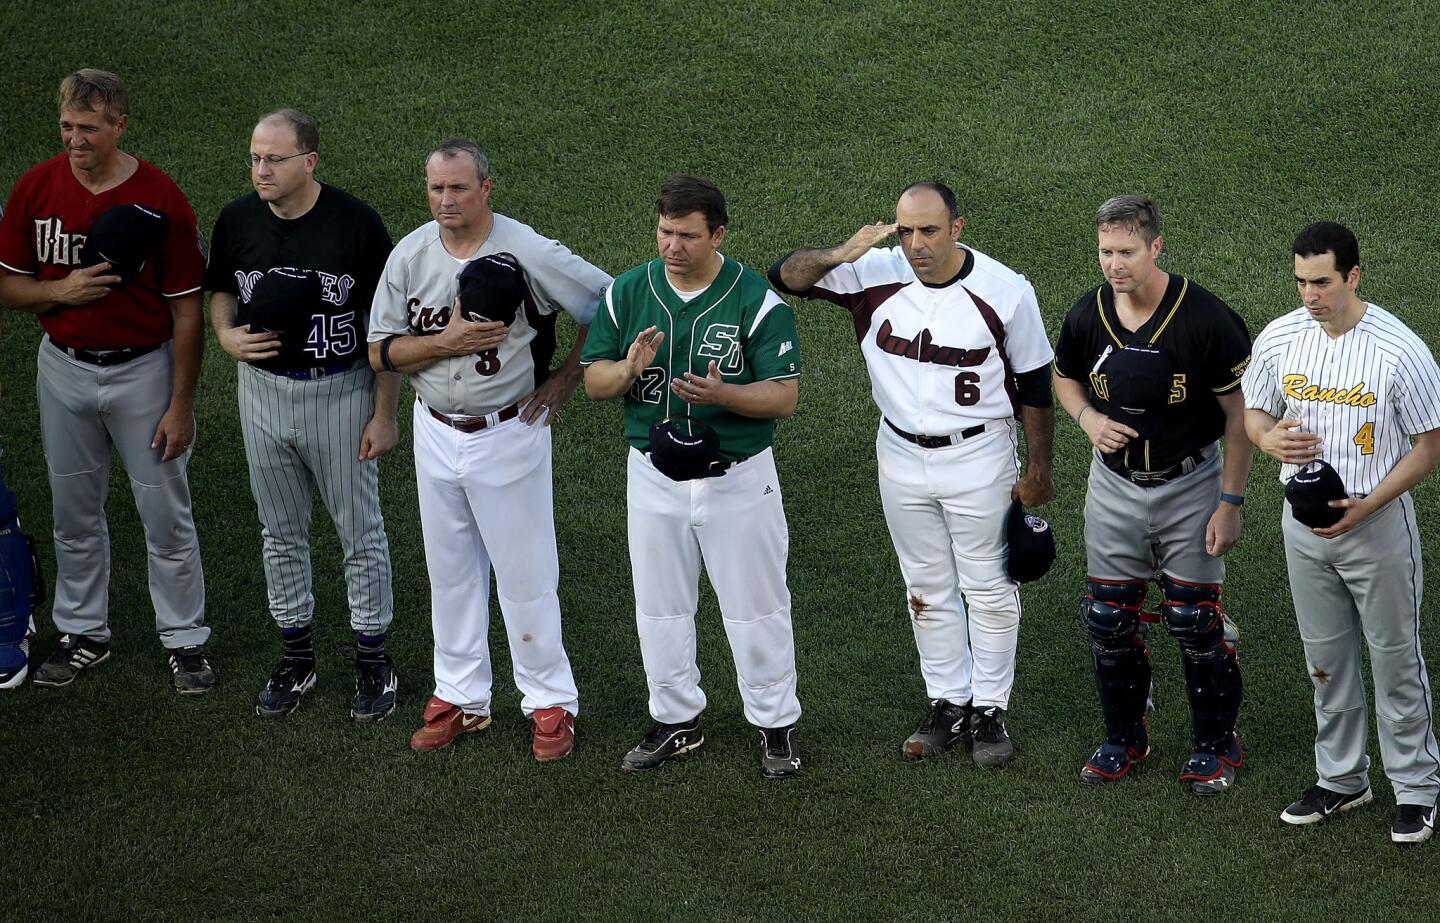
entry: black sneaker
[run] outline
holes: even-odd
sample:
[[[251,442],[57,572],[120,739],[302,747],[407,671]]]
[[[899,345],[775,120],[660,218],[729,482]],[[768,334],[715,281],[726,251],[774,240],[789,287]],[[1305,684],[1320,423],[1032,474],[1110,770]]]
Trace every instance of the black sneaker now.
[[[764,779],[787,780],[796,776],[800,771],[801,759],[794,740],[794,724],[785,727],[761,729],[761,774]]]
[[[626,772],[641,772],[655,769],[671,758],[699,748],[704,742],[699,716],[688,722],[669,724],[656,722],[643,740],[622,759],[622,769]]]
[[[349,717],[357,723],[372,723],[381,721],[395,710],[398,690],[398,675],[389,656],[385,654],[379,659],[356,659],[356,690]]]
[[[181,695],[192,696],[203,695],[213,687],[216,681],[216,673],[207,658],[203,647],[199,645],[192,645],[168,651],[172,688]]]
[[[999,768],[1005,766],[1013,756],[1014,748],[1005,726],[1006,711],[998,706],[990,706],[973,710],[973,750],[972,757],[976,765],[982,768]]]
[[[256,715],[263,718],[281,718],[293,712],[298,706],[303,695],[316,685],[316,662],[313,658],[297,658],[286,655],[282,658],[257,698],[255,708]]]
[[[1391,830],[1391,839],[1397,846],[1406,847],[1419,845],[1430,839],[1434,833],[1435,805],[1427,806],[1411,804],[1399,804],[1397,808],[1397,814]]]
[[[94,640],[85,636],[63,635],[60,640],[60,646],[36,670],[33,681],[35,685],[47,687],[63,687],[73,682],[80,672],[97,667],[109,659],[111,654],[109,643]]]
[[[1317,785],[1307,790],[1301,798],[1286,808],[1280,815],[1281,822],[1291,825],[1299,826],[1321,823],[1332,816],[1360,808],[1372,801],[1373,797],[1370,787],[1353,794],[1342,794]]]
[[[944,699],[931,701],[931,710],[914,733],[902,743],[902,753],[907,760],[918,760],[939,755],[960,743],[968,743],[971,739],[971,707],[969,703],[956,704]]]

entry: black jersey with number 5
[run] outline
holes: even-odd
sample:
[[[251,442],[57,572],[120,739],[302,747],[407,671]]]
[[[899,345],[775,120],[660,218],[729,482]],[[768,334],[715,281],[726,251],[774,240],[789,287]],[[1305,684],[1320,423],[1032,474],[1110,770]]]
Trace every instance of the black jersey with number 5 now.
[[[1103,414],[1110,414],[1105,362],[1115,352],[1130,344],[1152,344],[1163,349],[1174,363],[1163,430],[1151,439],[1136,439],[1120,451],[1100,456],[1111,470],[1164,471],[1224,435],[1225,415],[1216,397],[1237,390],[1250,357],[1251,339],[1243,319],[1217,296],[1184,276],[1172,275],[1158,309],[1134,332],[1123,327],[1116,313],[1113,289],[1107,282],[1083,295],[1066,314],[1055,348],[1055,369],[1061,376],[1084,384],[1089,401]]]

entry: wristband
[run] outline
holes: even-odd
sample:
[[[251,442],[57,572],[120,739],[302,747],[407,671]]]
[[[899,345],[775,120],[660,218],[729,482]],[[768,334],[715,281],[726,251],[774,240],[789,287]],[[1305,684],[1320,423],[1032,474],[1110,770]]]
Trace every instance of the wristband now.
[[[1081,410],[1074,420],[1078,426],[1085,412],[1093,409],[1093,406],[1087,403]]]
[[[1220,495],[1221,502],[1229,503],[1238,507],[1243,505],[1245,499],[1244,496],[1231,494],[1222,492]]]
[[[384,370],[392,372],[397,371],[390,359],[389,352],[392,344],[395,337],[388,337],[382,341],[379,353],[380,362]]]

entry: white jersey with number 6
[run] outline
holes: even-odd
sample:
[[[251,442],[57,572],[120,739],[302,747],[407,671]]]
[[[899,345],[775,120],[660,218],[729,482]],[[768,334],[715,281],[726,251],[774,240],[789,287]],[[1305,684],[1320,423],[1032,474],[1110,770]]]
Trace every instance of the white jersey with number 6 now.
[[[942,436],[1016,414],[1012,376],[1046,366],[1054,358],[1034,292],[1025,277],[975,249],[961,246],[964,259],[960,274],[946,285],[930,285],[917,280],[900,246],[889,249],[873,249],[858,260],[835,267],[804,295],[837,303],[851,312],[859,345],[872,379],[872,397],[884,416],[900,429],[916,434]]]
[[[1410,436],[1440,428],[1440,370],[1424,341],[1385,309],[1369,303],[1357,326],[1338,338],[1331,337],[1303,306],[1270,322],[1253,343],[1251,364],[1241,381],[1247,407],[1262,410],[1278,419],[1297,419],[1300,430],[1321,436],[1322,458],[1337,471],[1350,494],[1363,496],[1373,491],[1410,447]],[[1279,474],[1284,482],[1300,470],[1297,465],[1283,464]]]

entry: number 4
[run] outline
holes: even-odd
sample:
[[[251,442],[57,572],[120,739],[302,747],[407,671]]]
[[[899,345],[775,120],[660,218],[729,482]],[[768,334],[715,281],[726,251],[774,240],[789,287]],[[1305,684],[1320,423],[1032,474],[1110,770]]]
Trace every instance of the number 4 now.
[[[1366,455],[1370,455],[1374,453],[1374,445],[1373,422],[1367,422],[1359,429],[1353,438],[1352,442],[1361,448],[1361,454]]]

